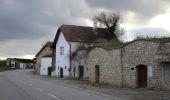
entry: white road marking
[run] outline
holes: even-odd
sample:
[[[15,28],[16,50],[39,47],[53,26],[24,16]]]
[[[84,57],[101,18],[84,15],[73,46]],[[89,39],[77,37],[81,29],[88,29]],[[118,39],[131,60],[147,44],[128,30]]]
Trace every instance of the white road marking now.
[[[65,100],[61,98],[56,96],[56,95],[50,93],[46,93],[49,95],[60,100]]]
[[[53,96],[51,97],[61,100],[65,100],[61,98],[56,96],[56,95],[49,93],[48,93],[40,88],[36,88],[37,90],[49,95],[49,96]]]
[[[55,98],[59,98],[58,97],[50,93],[46,93],[49,95]]]
[[[36,88],[37,90],[42,92],[44,91],[40,88]]]

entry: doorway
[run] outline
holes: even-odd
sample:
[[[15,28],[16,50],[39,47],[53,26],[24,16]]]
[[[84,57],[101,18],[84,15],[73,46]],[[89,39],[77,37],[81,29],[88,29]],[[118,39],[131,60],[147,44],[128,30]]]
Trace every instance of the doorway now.
[[[138,65],[137,67],[136,65],[137,73],[137,87],[140,88],[147,88],[147,66],[143,65]]]
[[[84,66],[80,65],[79,68],[79,79],[82,80],[83,80],[84,74]]]
[[[162,63],[162,84],[163,82],[162,87],[169,90],[170,90],[170,76],[169,78],[170,74],[170,63],[166,62],[168,63],[163,62],[165,63]]]
[[[100,77],[100,70],[99,65],[96,65],[95,68],[95,82],[98,83],[99,83]]]
[[[63,68],[60,68],[60,78],[63,78]]]

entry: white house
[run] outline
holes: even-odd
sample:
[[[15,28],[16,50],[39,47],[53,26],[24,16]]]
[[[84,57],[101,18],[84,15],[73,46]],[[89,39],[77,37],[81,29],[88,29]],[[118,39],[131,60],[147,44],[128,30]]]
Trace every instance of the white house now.
[[[33,68],[35,63],[35,61],[30,59],[26,59],[12,58],[7,58],[7,62],[6,65],[12,68],[24,69],[29,68]]]
[[[49,75],[49,68],[51,67],[52,63],[52,57],[44,57],[42,58],[41,59],[41,64],[40,75]]]
[[[26,63],[20,63],[20,69],[25,69],[26,67]]]
[[[52,47],[52,42],[48,41],[49,42],[45,42],[47,43],[42,46],[42,47],[35,56],[36,57],[36,61],[35,72],[36,74],[45,75],[51,75],[51,69],[48,68],[51,67],[52,67],[52,52],[51,45]]]
[[[82,47],[86,47],[86,48],[90,47],[99,42],[98,40],[104,39],[106,35],[106,31],[104,29],[100,28],[86,27],[82,26],[66,25],[62,25],[58,30],[55,37],[52,48],[53,48],[53,69],[52,76],[56,76],[62,78],[64,78],[70,76],[71,64],[71,58],[78,49]]]

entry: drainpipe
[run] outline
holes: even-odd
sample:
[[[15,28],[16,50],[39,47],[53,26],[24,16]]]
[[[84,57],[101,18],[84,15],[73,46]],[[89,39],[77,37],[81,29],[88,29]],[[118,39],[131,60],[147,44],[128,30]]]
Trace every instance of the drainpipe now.
[[[72,43],[68,42],[70,46],[70,50],[69,61],[70,59],[69,68],[69,77],[71,77],[71,44]]]
[[[123,87],[123,48],[121,48],[121,52],[120,56],[122,57],[120,57],[121,61],[121,87]]]
[[[53,73],[56,72],[56,48],[52,48],[52,69],[51,74],[52,76],[52,71]],[[54,74],[54,76],[55,76],[55,75]]]

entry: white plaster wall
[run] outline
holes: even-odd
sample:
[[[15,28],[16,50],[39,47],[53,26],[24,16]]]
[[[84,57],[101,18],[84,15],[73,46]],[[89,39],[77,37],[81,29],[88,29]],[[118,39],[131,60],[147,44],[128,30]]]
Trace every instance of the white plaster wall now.
[[[62,32],[61,32],[58,39],[56,46],[56,76],[59,76],[60,74],[60,69],[62,66],[63,70],[63,75],[65,76],[69,76],[69,71],[68,70],[70,66],[70,56],[69,58],[70,54],[70,46],[68,42],[66,41],[64,36]],[[60,47],[64,47],[64,55],[60,55]]]
[[[20,63],[20,69],[24,69],[24,63]]]
[[[48,75],[48,67],[51,67],[52,65],[52,58],[50,57],[46,57],[41,59],[41,64],[40,75]]]

